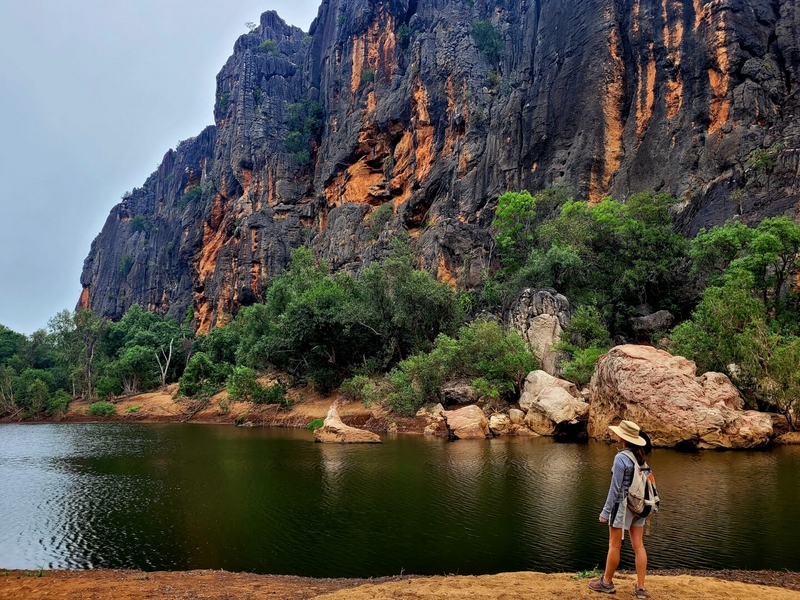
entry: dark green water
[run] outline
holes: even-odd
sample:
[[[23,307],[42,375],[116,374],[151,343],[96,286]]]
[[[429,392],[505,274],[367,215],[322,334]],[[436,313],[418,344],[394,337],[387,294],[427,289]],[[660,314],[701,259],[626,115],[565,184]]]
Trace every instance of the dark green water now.
[[[415,436],[398,436],[379,446],[316,445],[308,431],[257,429],[202,425],[64,424],[0,426],[0,568],[136,568],[158,570],[204,568],[315,576],[374,576],[394,574],[488,573],[519,570],[574,571],[604,563],[608,529],[596,521],[607,491],[614,448],[603,444],[559,444],[543,438],[448,442]],[[780,447],[768,451],[685,454],[657,449],[651,459],[664,500],[657,527],[645,540],[652,568],[800,569],[800,447]],[[630,548],[623,557],[623,567],[632,567]]]

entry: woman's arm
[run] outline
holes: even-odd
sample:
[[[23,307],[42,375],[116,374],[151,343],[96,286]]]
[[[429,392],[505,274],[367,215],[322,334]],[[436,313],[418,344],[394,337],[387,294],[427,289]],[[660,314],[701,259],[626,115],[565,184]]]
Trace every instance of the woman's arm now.
[[[612,478],[609,490],[605,504],[600,514],[600,522],[606,522],[610,519],[613,506],[620,501],[625,472],[625,462],[622,454],[618,453],[615,457],[612,470]]]

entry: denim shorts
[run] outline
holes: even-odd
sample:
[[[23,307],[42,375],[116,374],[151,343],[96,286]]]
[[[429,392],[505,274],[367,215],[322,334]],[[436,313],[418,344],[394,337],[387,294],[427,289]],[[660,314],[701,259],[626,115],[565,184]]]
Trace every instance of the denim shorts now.
[[[646,519],[644,518],[635,516],[627,506],[627,502],[620,502],[613,507],[611,518],[609,521],[609,525],[617,528],[622,528],[623,524],[623,511],[625,515],[624,529],[627,530],[632,526],[637,527],[644,527]],[[624,511],[620,509],[624,507]]]

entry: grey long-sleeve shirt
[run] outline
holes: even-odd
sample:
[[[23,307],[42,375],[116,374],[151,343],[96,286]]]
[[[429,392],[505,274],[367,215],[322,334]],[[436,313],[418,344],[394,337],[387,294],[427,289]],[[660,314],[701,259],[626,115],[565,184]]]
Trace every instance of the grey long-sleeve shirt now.
[[[612,468],[612,478],[611,483],[605,504],[600,515],[603,518],[610,519],[614,505],[620,502],[624,499],[623,490],[630,487],[634,473],[634,464],[626,455],[622,454],[622,448],[616,454]]]

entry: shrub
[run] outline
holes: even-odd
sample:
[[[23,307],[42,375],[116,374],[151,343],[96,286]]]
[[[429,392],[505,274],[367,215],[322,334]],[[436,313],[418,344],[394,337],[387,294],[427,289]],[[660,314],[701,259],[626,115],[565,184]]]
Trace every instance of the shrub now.
[[[141,405],[133,405],[135,406],[131,406],[126,409],[126,413],[134,413],[138,412],[141,408]]]
[[[230,92],[223,92],[218,95],[218,104],[221,112],[225,112],[228,107],[230,96]]]
[[[116,406],[109,402],[103,401],[91,403],[87,410],[87,414],[91,416],[112,416],[116,414]]]
[[[380,388],[371,378],[363,375],[359,375],[341,382],[340,393],[348,399],[360,401],[368,408],[374,403],[379,402],[382,396]]]
[[[398,43],[402,48],[406,48],[408,45],[410,37],[410,32],[407,24],[403,23],[398,27],[396,34],[396,38]]]
[[[386,376],[391,391],[386,400],[397,413],[412,414],[424,404],[441,401],[440,389],[447,381],[466,380],[471,382],[481,394],[489,398],[509,397],[518,392],[526,375],[536,367],[536,360],[526,349],[524,340],[517,333],[506,333],[498,323],[488,320],[478,320],[460,329],[455,339],[443,334],[437,337],[434,347],[430,352],[417,354],[401,362]]]
[[[118,264],[118,271],[123,277],[127,277],[131,271],[134,263],[133,257],[129,254],[124,254],[121,258]]]
[[[308,429],[312,431],[323,426],[324,424],[324,420],[322,419],[313,419],[308,425]]]
[[[280,56],[280,53],[277,48],[277,41],[273,39],[265,39],[258,47],[258,51],[266,53],[271,53],[275,56]]]
[[[394,209],[391,202],[387,202],[372,210],[372,211],[367,217],[367,222],[370,232],[370,238],[374,240],[378,238],[380,234],[388,223],[390,222],[394,215]]]
[[[142,215],[136,215],[131,219],[129,223],[129,227],[130,231],[135,233],[140,232],[150,231],[152,227],[151,222]]]
[[[63,415],[67,411],[72,400],[72,397],[65,390],[56,390],[56,392],[50,397],[46,403],[47,404],[46,413],[51,416],[58,415]]]
[[[375,78],[375,74],[373,70],[369,68],[366,68],[362,71],[361,78],[364,83],[370,83],[374,82]]]
[[[217,392],[230,373],[232,367],[228,364],[216,365],[205,352],[197,352],[191,356],[189,363],[179,381],[178,395],[189,397],[199,396],[204,397],[209,397]]]
[[[472,36],[478,48],[491,62],[498,62],[502,55],[504,44],[502,37],[489,20],[483,20],[474,24],[472,30]]]

